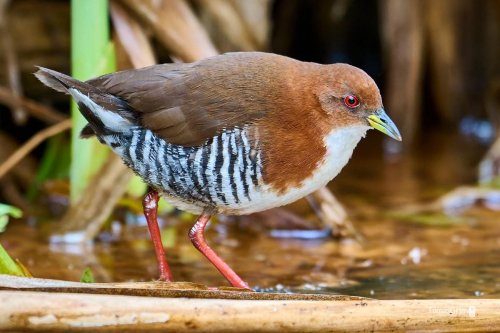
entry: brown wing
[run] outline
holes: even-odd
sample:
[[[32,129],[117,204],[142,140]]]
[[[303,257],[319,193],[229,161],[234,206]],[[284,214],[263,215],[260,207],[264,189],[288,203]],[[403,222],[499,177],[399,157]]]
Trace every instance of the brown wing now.
[[[188,146],[201,144],[224,129],[242,126],[246,124],[252,124],[262,119],[266,112],[272,110],[279,93],[274,87],[279,79],[280,66],[285,65],[292,60],[280,56],[262,53],[233,53],[214,57],[190,64],[169,64],[157,65],[137,70],[122,71],[94,79],[87,82],[126,101],[142,125],[150,129],[170,143]]]

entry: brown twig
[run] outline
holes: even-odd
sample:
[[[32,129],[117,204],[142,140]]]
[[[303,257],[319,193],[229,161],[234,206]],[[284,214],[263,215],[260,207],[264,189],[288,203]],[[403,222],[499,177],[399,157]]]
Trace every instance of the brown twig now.
[[[0,166],[0,179],[27,155],[37,146],[45,140],[55,135],[67,130],[71,128],[71,121],[72,120],[68,119],[45,129],[41,131],[36,134],[22,146],[4,162]]]
[[[311,206],[324,225],[332,228],[332,234],[337,237],[352,237],[360,242],[364,239],[362,236],[356,229],[348,218],[348,215],[344,207],[327,187],[323,187],[309,195],[307,198]]]
[[[0,86],[0,103],[4,104],[12,108],[20,106],[24,107],[32,116],[46,123],[52,124],[60,122],[68,118],[67,116],[51,108],[36,102],[30,99],[23,97],[16,96],[10,89]]]

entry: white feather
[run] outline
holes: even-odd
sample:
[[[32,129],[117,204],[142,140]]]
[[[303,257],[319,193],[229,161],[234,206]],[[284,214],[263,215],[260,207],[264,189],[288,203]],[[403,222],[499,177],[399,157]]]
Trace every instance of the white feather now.
[[[73,88],[68,89],[69,92],[75,100],[82,103],[100,119],[107,128],[115,132],[122,132],[126,130],[133,125],[132,123],[118,114],[114,112],[105,109],[101,106],[96,103],[86,95],[77,90]]]

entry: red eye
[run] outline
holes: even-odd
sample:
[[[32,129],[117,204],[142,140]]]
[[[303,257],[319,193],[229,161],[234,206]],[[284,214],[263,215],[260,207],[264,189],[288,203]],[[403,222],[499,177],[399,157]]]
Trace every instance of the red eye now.
[[[345,105],[350,108],[354,108],[358,107],[360,103],[359,104],[359,100],[356,96],[350,95],[349,95],[345,97],[344,100]]]

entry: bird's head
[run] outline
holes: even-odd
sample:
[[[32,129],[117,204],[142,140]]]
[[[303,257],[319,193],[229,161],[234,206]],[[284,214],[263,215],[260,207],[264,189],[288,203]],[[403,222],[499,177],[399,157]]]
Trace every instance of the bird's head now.
[[[322,109],[331,121],[333,126],[345,126],[364,125],[378,130],[396,140],[401,141],[401,136],[396,126],[386,113],[383,106],[379,89],[373,79],[367,74],[359,68],[345,64],[334,64],[323,67],[321,76],[323,81],[316,93],[320,102]]]

